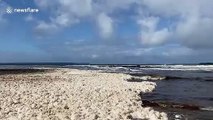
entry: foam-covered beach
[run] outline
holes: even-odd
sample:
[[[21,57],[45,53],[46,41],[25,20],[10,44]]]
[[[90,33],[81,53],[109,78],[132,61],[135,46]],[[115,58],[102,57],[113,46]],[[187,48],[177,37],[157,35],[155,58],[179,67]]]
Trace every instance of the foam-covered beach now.
[[[0,119],[16,120],[18,119],[22,120],[31,119],[38,120],[43,119],[66,120],[91,120],[96,119],[103,120],[107,119],[111,120],[132,119],[143,120],[141,119],[158,120],[167,120],[167,116],[165,113],[156,111],[149,107],[143,108],[141,105],[141,99],[139,95],[140,92],[151,92],[155,88],[156,84],[152,82],[145,81],[141,82],[129,82],[126,80],[132,77],[129,75],[118,73],[104,73],[100,71],[81,70],[61,68],[59,69],[41,70],[28,72],[27,70],[19,72],[16,72],[20,70],[6,71],[0,72],[0,95]]]

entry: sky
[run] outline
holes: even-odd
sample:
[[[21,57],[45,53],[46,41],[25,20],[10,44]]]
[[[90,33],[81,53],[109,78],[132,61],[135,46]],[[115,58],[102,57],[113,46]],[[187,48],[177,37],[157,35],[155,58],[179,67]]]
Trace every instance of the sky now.
[[[126,64],[137,64],[141,63],[145,64],[188,63],[213,62],[213,0],[0,0],[0,63],[17,62],[78,62],[111,64],[115,63]],[[28,12],[24,13],[7,13],[8,8],[15,9],[37,9],[40,11],[32,13]]]

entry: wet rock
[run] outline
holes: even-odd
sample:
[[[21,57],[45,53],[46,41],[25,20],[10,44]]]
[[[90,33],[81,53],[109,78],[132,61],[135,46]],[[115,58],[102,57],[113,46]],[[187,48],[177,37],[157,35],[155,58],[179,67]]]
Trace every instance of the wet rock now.
[[[141,82],[145,80],[134,78],[130,78],[132,79],[127,79],[128,82]]]
[[[142,106],[145,107],[156,107],[171,108],[185,109],[190,110],[200,110],[200,107],[195,105],[183,104],[168,102],[158,102],[146,100],[142,100]]]
[[[134,120],[147,120],[147,119],[135,118],[134,116],[130,115],[129,116],[128,114],[127,119]]]

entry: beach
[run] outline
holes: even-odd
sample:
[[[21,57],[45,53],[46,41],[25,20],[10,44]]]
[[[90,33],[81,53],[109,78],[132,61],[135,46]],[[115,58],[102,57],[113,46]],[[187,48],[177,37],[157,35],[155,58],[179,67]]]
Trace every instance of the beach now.
[[[148,81],[138,82],[127,82],[131,77],[130,75],[119,73],[108,73],[98,70],[82,70],[63,68],[32,70],[30,73],[28,69],[17,73],[18,69],[11,72],[10,70],[1,72],[0,77],[0,120],[24,120],[28,119],[35,120],[49,119],[56,120],[92,120],[96,119],[101,120],[141,120],[145,119],[152,120],[167,120],[167,114],[163,112],[159,112],[150,107],[142,107],[142,102],[140,94],[141,92],[146,93],[151,92],[156,88],[156,83]]]

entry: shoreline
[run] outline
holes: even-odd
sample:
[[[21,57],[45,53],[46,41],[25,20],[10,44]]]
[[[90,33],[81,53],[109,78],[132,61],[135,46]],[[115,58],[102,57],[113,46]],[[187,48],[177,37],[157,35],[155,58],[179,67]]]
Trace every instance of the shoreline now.
[[[140,92],[150,92],[154,89],[156,84],[153,82],[148,82],[146,81],[138,83],[129,82],[126,80],[132,77],[129,75],[118,73],[104,73],[99,71],[91,70],[82,70],[62,68],[52,69],[47,72],[46,71],[29,73],[7,74],[0,75],[0,102],[2,106],[0,108],[0,119],[70,119],[101,119],[134,119],[167,120],[167,116],[166,113],[156,111],[152,108],[148,107],[144,108],[141,105],[141,99],[139,95]]]

